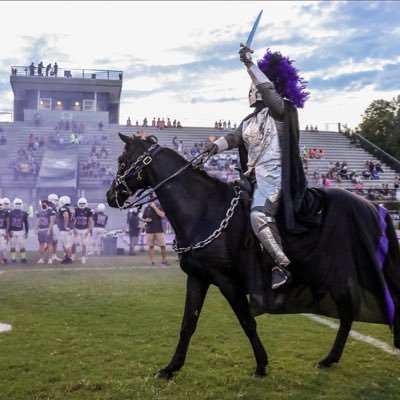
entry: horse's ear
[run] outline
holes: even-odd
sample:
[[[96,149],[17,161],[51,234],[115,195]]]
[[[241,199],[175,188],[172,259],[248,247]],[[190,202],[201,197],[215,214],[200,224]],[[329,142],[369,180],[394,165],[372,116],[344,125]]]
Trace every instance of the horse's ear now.
[[[129,143],[130,139],[128,136],[124,135],[123,134],[119,132],[119,136],[122,141],[126,143]]]
[[[159,143],[158,142],[158,140],[156,136],[152,135],[151,135],[147,137],[147,139],[150,143],[155,144]]]

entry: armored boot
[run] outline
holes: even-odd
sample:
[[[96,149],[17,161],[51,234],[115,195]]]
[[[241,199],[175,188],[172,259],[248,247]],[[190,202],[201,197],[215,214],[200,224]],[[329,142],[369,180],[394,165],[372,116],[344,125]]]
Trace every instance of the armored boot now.
[[[266,214],[257,207],[251,211],[251,220],[252,226],[257,237],[265,249],[275,262],[275,266],[272,269],[272,274],[271,283],[272,289],[276,289],[287,283],[292,276],[286,267],[290,262],[282,249],[281,241],[274,217],[270,215]]]

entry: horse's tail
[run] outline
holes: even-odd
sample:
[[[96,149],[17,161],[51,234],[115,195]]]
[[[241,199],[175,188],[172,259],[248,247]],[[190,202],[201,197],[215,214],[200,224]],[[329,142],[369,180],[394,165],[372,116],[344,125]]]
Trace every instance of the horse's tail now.
[[[386,236],[388,240],[388,252],[383,267],[383,271],[386,282],[395,307],[393,325],[394,345],[396,348],[400,348],[400,250],[396,232],[390,214],[388,213],[385,218],[386,224]]]

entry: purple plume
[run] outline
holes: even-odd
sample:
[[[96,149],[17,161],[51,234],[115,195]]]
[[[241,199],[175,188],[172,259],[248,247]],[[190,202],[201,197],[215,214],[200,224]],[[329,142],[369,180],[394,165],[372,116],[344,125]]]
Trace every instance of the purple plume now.
[[[271,52],[268,48],[267,51],[262,59],[257,62],[258,66],[265,74],[275,86],[275,90],[284,98],[286,98],[292,102],[297,108],[303,108],[305,102],[309,97],[310,93],[306,90],[307,86],[306,87],[307,82],[299,76],[298,71],[292,64],[294,60],[290,60],[286,57],[283,57],[280,52]]]

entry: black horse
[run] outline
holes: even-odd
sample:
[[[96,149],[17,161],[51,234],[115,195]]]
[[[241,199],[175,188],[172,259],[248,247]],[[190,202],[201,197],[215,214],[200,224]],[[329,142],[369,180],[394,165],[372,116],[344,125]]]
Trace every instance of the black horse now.
[[[340,319],[340,326],[334,344],[327,356],[316,364],[320,367],[327,367],[340,360],[353,320],[388,324],[393,328],[395,346],[400,348],[400,274],[399,247],[391,219],[384,209],[356,195],[341,189],[310,190],[322,204],[318,211],[320,223],[310,225],[306,233],[297,234],[285,232],[282,223],[282,218],[278,218],[278,226],[282,236],[284,249],[291,260],[292,283],[286,287],[272,291],[270,287],[270,268],[272,260],[262,250],[252,231],[249,221],[250,196],[235,186],[211,177],[188,162],[173,150],[158,145],[155,137],[131,138],[119,134],[125,145],[123,154],[119,157],[117,175],[107,193],[108,204],[112,207],[129,207],[128,198],[143,189],[153,188],[176,234],[175,249],[178,253],[182,270],[187,274],[187,287],[185,308],[178,346],[169,364],[158,372],[157,376],[169,378],[183,366],[191,337],[195,330],[208,288],[212,284],[217,286],[234,311],[252,346],[257,364],[254,376],[265,376],[268,357],[257,333],[255,316],[264,313],[290,313],[311,312]]]

